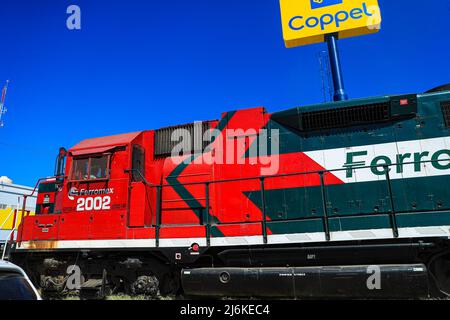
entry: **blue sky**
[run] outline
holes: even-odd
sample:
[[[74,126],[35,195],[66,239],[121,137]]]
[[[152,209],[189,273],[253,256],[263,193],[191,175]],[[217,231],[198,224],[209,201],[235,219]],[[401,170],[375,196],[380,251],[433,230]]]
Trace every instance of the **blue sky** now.
[[[322,101],[321,78],[316,55],[326,47],[322,44],[285,50],[282,38],[278,0],[174,0],[170,1],[118,0],[2,0],[0,11],[1,44],[0,49],[0,85],[7,79],[11,80],[6,103],[9,110],[5,117],[5,126],[0,129],[0,175],[7,175],[17,183],[33,185],[38,178],[52,174],[58,146],[69,147],[86,138],[154,128],[199,120],[218,119],[223,111],[264,105],[271,112]],[[383,17],[382,29],[378,34],[339,41],[346,87],[351,98],[398,93],[418,93],[450,81],[450,24],[450,0],[379,0]],[[72,4],[80,5],[82,15],[82,30],[70,32],[66,27],[66,8]]]

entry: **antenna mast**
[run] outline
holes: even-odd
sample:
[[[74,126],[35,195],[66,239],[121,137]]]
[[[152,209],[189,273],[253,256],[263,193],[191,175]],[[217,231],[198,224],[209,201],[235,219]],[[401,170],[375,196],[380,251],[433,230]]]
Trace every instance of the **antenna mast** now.
[[[331,89],[332,87],[330,66],[328,57],[328,53],[325,51],[321,51],[317,53],[320,68],[320,72],[322,83],[323,102],[325,103],[333,99],[333,94]]]
[[[7,80],[5,85],[3,89],[1,94],[0,105],[0,127],[3,127],[4,124],[2,120],[2,116],[7,112],[7,110],[4,106],[7,90],[8,88],[9,80]]]

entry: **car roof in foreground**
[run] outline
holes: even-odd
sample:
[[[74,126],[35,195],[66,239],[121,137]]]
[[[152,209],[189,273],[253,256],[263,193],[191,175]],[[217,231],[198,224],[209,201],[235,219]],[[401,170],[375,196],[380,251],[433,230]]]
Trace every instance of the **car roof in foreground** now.
[[[39,294],[35,287],[33,286],[27,275],[22,268],[10,262],[2,260],[0,260],[0,273],[5,272],[15,273],[25,278],[28,282],[30,286],[37,298],[37,300],[42,300],[42,299]]]
[[[0,261],[0,272],[4,272],[6,271],[11,272],[15,272],[25,276],[26,275],[23,270],[19,267],[7,261],[1,260]]]

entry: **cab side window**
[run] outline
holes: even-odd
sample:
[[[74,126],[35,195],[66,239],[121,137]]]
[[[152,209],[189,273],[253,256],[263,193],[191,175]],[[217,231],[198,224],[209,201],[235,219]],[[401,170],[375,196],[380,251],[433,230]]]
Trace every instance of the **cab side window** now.
[[[73,160],[71,180],[76,181],[101,180],[109,179],[109,163],[110,155],[102,155],[100,156],[94,156],[86,158],[78,158]]]
[[[93,179],[103,179],[107,178],[108,174],[107,175],[108,165],[108,158],[106,157],[100,157],[96,158],[91,158],[90,173],[90,178]]]
[[[87,179],[89,170],[89,158],[85,159],[75,159],[73,163],[72,180],[83,180]]]
[[[138,145],[134,145],[132,150],[132,164],[133,174],[132,178],[134,182],[138,182],[142,181],[141,175],[137,172],[140,172],[144,177],[145,175],[145,153],[144,149],[140,146]]]

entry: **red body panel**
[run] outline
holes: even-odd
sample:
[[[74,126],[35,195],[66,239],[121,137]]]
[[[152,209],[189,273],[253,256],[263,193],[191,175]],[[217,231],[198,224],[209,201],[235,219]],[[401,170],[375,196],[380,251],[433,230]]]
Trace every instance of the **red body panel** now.
[[[206,238],[206,231],[204,219],[208,218],[221,234],[229,237],[262,235],[261,222],[263,218],[261,210],[245,196],[244,192],[260,192],[261,188],[259,179],[214,183],[218,181],[259,177],[261,173],[261,164],[217,163],[213,164],[192,162],[182,168],[170,157],[154,158],[154,131],[146,131],[138,133],[134,133],[83,141],[69,151],[64,182],[56,196],[56,206],[54,212],[62,212],[57,214],[42,214],[25,219],[19,237],[20,241],[41,240],[102,240],[125,239],[154,239],[156,234],[157,190],[154,186],[161,185],[161,217],[159,235],[161,239],[194,238]],[[223,157],[243,158],[246,151],[256,138],[256,134],[241,133],[251,129],[257,132],[265,126],[270,116],[261,108],[255,108],[236,112],[221,130],[222,134],[215,139],[212,145],[213,151],[203,155],[205,159],[212,156],[218,144],[230,141],[240,141],[244,147],[235,146],[232,150],[227,149]],[[109,178],[101,181],[71,181],[72,160],[77,157],[89,156],[91,154],[110,154],[110,171]],[[280,155],[278,174],[323,170],[323,168],[302,153]],[[279,177],[266,180],[265,188],[270,189],[321,185],[318,174],[298,176]],[[145,153],[144,175],[149,185],[131,179],[131,174],[125,170],[132,168],[132,152],[134,144],[141,146]],[[205,184],[208,180],[212,182],[209,186],[209,219],[205,210],[207,197]],[[326,183],[341,183],[338,179],[330,175],[325,175]],[[42,202],[43,195],[39,195],[37,200]],[[55,201],[54,193],[49,200]],[[184,186],[177,187],[175,181]],[[219,122],[212,122],[215,127]]]

